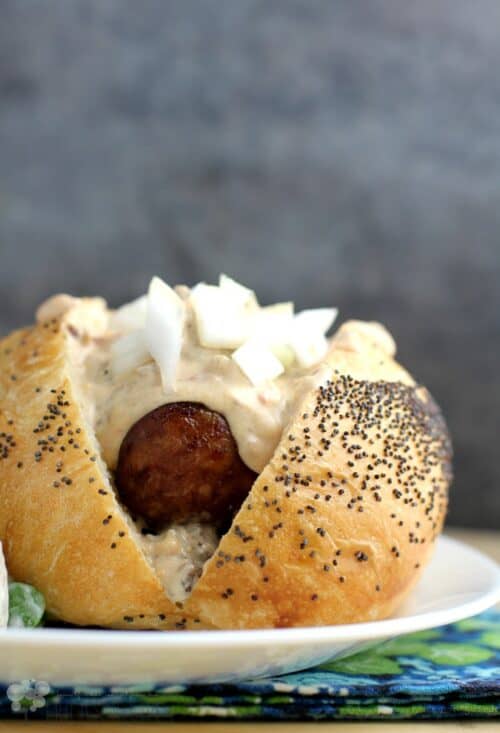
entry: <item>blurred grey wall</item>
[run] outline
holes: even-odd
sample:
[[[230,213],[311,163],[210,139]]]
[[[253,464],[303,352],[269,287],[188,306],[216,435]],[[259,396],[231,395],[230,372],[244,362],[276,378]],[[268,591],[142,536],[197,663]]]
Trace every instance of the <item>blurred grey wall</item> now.
[[[294,297],[300,306],[338,304],[342,317],[379,319],[387,323],[398,340],[401,358],[433,392],[449,417],[456,448],[456,477],[449,520],[465,525],[500,526],[499,416],[500,400],[500,5],[497,1],[421,0],[417,3],[296,0],[219,0],[215,2],[184,0],[2,0],[0,19],[0,334],[31,320],[36,304],[52,291],[105,294],[113,305],[142,292],[153,272],[172,282],[211,279],[222,269],[256,288],[264,302]]]

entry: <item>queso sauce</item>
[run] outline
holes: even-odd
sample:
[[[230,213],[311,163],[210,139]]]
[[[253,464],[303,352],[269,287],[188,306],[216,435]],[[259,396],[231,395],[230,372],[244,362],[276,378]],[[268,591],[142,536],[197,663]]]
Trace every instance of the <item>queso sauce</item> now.
[[[283,430],[304,394],[321,381],[322,368],[318,367],[306,370],[291,370],[261,388],[253,386],[231,356],[231,352],[203,347],[198,344],[193,311],[186,300],[187,311],[181,355],[178,366],[175,389],[163,391],[159,368],[151,359],[141,366],[117,377],[110,366],[109,348],[113,339],[105,335],[99,339],[99,345],[89,353],[85,363],[85,370],[89,396],[94,406],[93,423],[105,461],[111,470],[116,468],[121,442],[132,425],[147,413],[164,404],[182,401],[197,402],[223,415],[227,420],[244,464],[259,474],[269,461],[280,439]]]

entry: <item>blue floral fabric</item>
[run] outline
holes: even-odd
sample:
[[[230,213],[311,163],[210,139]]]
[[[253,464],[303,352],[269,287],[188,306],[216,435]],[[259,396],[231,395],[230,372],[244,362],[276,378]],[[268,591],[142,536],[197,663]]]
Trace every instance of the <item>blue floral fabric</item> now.
[[[220,684],[208,686],[163,685],[146,685],[111,687],[52,688],[45,683],[27,680],[0,688],[0,716],[4,718],[93,719],[159,719],[324,720],[419,719],[475,717],[494,717],[500,715],[500,613],[493,611],[438,629],[403,636],[348,658],[333,661],[303,672],[234,684]]]

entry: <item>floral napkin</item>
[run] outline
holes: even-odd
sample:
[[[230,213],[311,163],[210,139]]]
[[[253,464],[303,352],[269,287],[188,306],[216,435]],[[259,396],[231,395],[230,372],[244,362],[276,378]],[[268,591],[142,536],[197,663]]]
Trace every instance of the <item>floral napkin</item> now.
[[[97,719],[171,719],[310,720],[434,719],[472,717],[492,717],[500,715],[500,613],[493,611],[445,627],[400,637],[368,651],[294,674],[241,683],[204,686],[168,685],[145,685],[112,687],[90,686],[52,688],[44,682],[26,680],[0,688],[0,716],[4,718]]]

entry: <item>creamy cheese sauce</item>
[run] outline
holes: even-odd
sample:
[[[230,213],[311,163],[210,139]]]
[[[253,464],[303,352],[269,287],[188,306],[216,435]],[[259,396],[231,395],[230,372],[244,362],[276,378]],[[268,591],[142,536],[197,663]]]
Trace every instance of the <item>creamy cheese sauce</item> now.
[[[188,304],[181,356],[177,371],[176,388],[165,392],[162,386],[160,372],[155,362],[151,360],[137,368],[121,374],[114,373],[110,357],[111,336],[100,338],[96,347],[89,352],[85,365],[89,397],[94,407],[93,422],[105,462],[112,471],[116,468],[120,445],[127,432],[136,421],[155,408],[168,403],[182,401],[198,402],[223,415],[228,422],[243,461],[257,473],[261,472],[272,456],[283,430],[304,394],[321,380],[322,369],[292,370],[262,387],[254,387],[231,357],[231,352],[201,347],[198,343],[193,314]]]

